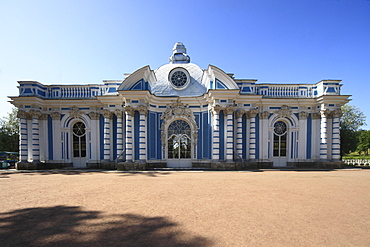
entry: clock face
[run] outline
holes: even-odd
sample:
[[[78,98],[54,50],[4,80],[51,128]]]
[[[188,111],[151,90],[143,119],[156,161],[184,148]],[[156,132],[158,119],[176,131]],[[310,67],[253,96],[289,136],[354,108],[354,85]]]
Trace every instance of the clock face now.
[[[187,75],[182,71],[175,71],[171,76],[170,81],[171,79],[172,84],[176,87],[183,87],[187,82]]]

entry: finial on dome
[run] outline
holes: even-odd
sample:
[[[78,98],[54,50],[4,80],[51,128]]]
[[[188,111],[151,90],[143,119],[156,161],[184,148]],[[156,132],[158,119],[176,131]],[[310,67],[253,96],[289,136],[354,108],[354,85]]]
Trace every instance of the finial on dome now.
[[[188,63],[190,62],[190,58],[186,53],[186,49],[183,43],[179,42],[178,42],[174,45],[173,49],[173,53],[169,59],[170,63]]]

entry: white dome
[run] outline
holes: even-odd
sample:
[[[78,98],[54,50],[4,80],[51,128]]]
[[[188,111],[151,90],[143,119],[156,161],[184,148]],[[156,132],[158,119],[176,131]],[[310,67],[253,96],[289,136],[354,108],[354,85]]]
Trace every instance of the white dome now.
[[[181,64],[172,63],[166,64],[154,71],[157,81],[152,86],[151,91],[154,95],[159,96],[170,96],[191,97],[198,96],[202,95],[207,92],[206,87],[202,84],[203,70],[198,66],[192,63],[185,63]],[[169,79],[169,76],[172,70],[178,68],[180,68],[187,71],[190,78],[188,85],[183,88],[178,89],[172,85]]]

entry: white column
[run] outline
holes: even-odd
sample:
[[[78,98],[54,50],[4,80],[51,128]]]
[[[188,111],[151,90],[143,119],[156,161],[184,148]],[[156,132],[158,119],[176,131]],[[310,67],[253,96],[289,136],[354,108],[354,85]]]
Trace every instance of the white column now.
[[[312,159],[316,160],[316,161],[320,159],[320,126],[321,114],[317,113],[313,113],[311,114],[312,120]]]
[[[61,162],[62,160],[62,151],[61,153],[62,148],[61,125],[60,118],[61,120],[61,114],[57,112],[54,112],[50,114],[50,115],[52,119],[52,129],[53,149],[53,160]]]
[[[268,160],[268,136],[269,132],[268,131],[268,120],[270,113],[266,111],[265,112],[259,113],[260,130],[259,133],[259,145],[260,143],[259,154],[260,154],[259,159],[266,160]]]
[[[126,162],[132,162],[133,160],[133,137],[132,128],[133,124],[132,121],[134,114],[135,110],[131,107],[129,106],[125,106],[126,120]]]
[[[116,157],[118,161],[122,161],[123,159],[123,123],[122,121],[123,113],[121,110],[117,110],[116,109],[115,114],[117,117],[117,142],[116,146],[117,152],[117,157]]]
[[[298,159],[302,161],[306,159],[307,155],[307,151],[306,153],[307,147],[307,121],[308,113],[304,112],[300,112],[299,115],[299,123],[298,142]]]
[[[48,114],[41,114],[39,118],[39,137],[40,155],[40,160],[44,161],[48,160],[48,123],[47,118],[48,120]]]
[[[244,113],[244,111],[238,111],[236,112],[237,120],[236,139],[236,151],[240,157],[237,158],[243,159],[243,142],[242,129],[243,131],[242,122],[242,117]]]
[[[18,111],[17,117],[20,119],[19,131],[20,135],[19,142],[19,156],[20,162],[27,162],[28,160],[28,144],[27,125],[27,121],[28,113],[23,111]]]
[[[91,154],[91,158],[90,162],[92,163],[96,163],[100,162],[100,152],[99,131],[99,127],[100,113],[96,112],[90,112],[89,115],[91,119],[90,126],[91,124],[91,139],[89,140],[91,144],[91,148],[90,152]]]
[[[329,110],[322,110],[321,113],[321,117],[320,136],[320,160],[326,161],[327,159],[327,151],[328,153],[327,146],[327,119],[330,113]]]
[[[255,160],[256,158],[256,123],[255,125],[257,110],[255,109],[249,111],[250,121],[250,134],[249,141],[250,139],[249,146],[249,156],[250,160]]]
[[[233,115],[234,111],[234,107],[232,106],[228,106],[227,108],[226,106],[225,113],[227,114],[226,131],[226,160],[229,161],[233,161],[234,143],[233,133],[234,131],[233,119],[234,119]]]
[[[113,113],[107,110],[103,110],[104,122],[104,138],[103,142],[104,148],[104,162],[109,162],[110,160],[110,152],[111,154],[110,145],[110,136],[111,132],[110,127],[110,122],[112,114]]]
[[[222,108],[218,105],[217,105],[213,107],[211,111],[213,118],[213,126],[212,130],[213,134],[212,143],[213,143],[212,148],[213,146],[212,153],[212,160],[217,161],[219,160],[220,144],[219,122],[219,113],[221,109]]]
[[[40,162],[40,153],[39,134],[39,118],[41,114],[41,112],[37,111],[31,111],[32,119],[32,154],[33,162]]]
[[[340,117],[342,116],[342,112],[341,109],[338,109],[333,112],[332,139],[332,160],[335,161],[340,161]]]
[[[139,106],[138,108],[139,114],[140,112],[139,123],[139,160],[142,161],[146,161],[147,156],[146,153],[147,148],[146,147],[146,121],[147,111],[147,107],[143,106]]]

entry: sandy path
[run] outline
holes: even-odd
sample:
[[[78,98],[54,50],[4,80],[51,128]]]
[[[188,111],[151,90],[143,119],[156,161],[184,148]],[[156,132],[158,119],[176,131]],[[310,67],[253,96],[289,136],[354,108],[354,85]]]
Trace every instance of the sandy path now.
[[[245,172],[152,172],[130,173],[108,172],[82,172],[78,171],[14,173],[0,171],[0,246],[206,246],[370,246],[370,170],[326,171],[305,172],[287,171]]]

